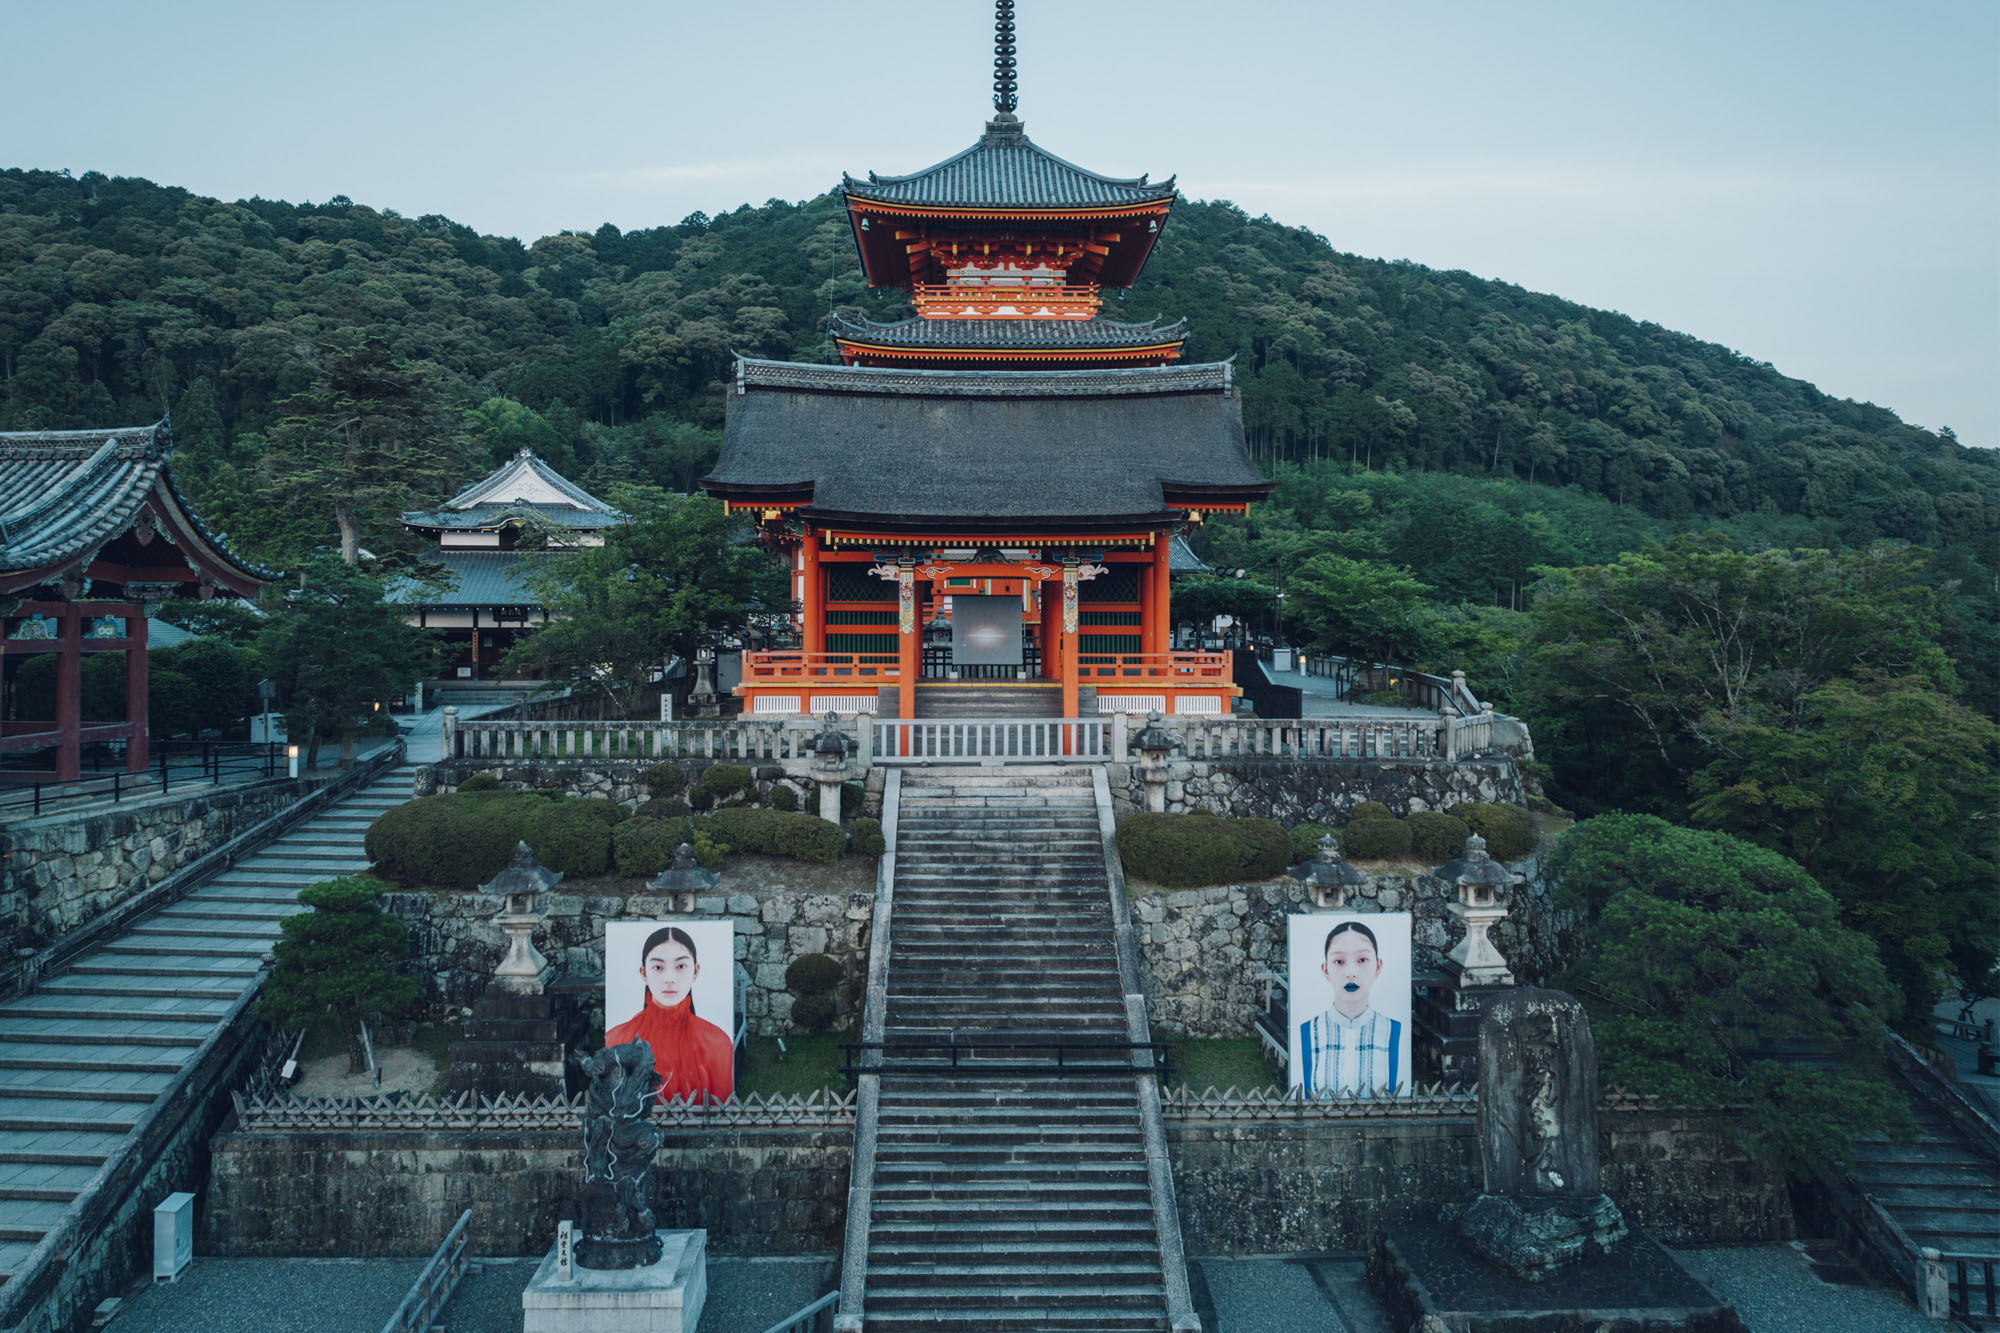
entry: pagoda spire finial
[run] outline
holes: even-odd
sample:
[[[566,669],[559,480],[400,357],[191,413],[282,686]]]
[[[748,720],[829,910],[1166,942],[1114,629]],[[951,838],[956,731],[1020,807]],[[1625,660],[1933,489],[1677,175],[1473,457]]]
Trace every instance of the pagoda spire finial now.
[[[994,107],[1004,115],[1011,115],[1017,108],[1017,88],[1014,29],[1014,0],[996,0]]]

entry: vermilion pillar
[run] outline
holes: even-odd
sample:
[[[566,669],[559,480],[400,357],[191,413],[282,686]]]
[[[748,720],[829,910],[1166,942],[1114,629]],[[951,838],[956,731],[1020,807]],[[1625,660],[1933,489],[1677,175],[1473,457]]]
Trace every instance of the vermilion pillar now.
[[[801,545],[802,647],[807,654],[819,654],[825,652],[825,600],[820,558],[820,541],[817,530],[807,525]]]
[[[1136,567],[1140,618],[1138,651],[1142,654],[1151,654],[1159,651],[1153,582],[1155,577],[1152,565],[1148,563]]]
[[[73,781],[80,777],[81,686],[81,608],[73,602],[62,605],[59,616],[59,633],[56,669],[56,719],[59,730],[56,764],[56,780]]]
[[[1157,535],[1153,555],[1151,589],[1152,604],[1147,608],[1146,620],[1154,626],[1154,645],[1150,651],[1158,653],[1168,653],[1172,646],[1172,631],[1170,597],[1170,558],[1171,530],[1164,530]]]
[[[126,752],[127,772],[140,773],[147,769],[149,761],[149,725],[148,696],[149,674],[147,623],[143,605],[120,609],[127,613],[126,690],[126,717],[130,730]]]
[[[1079,655],[1076,586],[1076,567],[1072,564],[1065,566],[1061,586],[1060,633],[1057,641],[1060,646],[1062,693],[1062,718],[1079,717]]]
[[[922,625],[917,600],[913,568],[905,564],[898,572],[898,632],[899,716],[905,719],[914,718],[917,686],[921,664]]]

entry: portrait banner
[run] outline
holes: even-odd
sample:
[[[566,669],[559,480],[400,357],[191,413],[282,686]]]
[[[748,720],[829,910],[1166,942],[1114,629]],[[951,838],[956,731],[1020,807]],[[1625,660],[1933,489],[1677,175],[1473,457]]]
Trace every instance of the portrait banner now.
[[[1413,919],[1410,913],[1333,912],[1288,916],[1289,1036],[1290,1082],[1311,1097],[1346,1095],[1403,1095],[1412,1085],[1411,1059],[1412,955]]]
[[[651,1048],[660,1102],[717,1103],[733,1097],[734,969],[733,922],[710,920],[607,921],[605,929],[605,1046],[643,1040]]]

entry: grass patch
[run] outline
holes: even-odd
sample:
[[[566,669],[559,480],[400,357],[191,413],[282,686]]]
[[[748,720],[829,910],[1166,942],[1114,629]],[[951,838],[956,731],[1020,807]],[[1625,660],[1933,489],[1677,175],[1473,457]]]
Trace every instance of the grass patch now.
[[[838,1070],[846,1061],[839,1043],[855,1039],[847,1033],[788,1036],[784,1038],[748,1036],[743,1071],[737,1086],[738,1095],[806,1095],[818,1090],[846,1091],[847,1082]],[[781,1059],[779,1044],[781,1039],[785,1049]]]
[[[1172,1054],[1174,1084],[1187,1084],[1200,1092],[1212,1087],[1222,1091],[1232,1087],[1247,1090],[1271,1086],[1278,1081],[1263,1053],[1260,1040],[1253,1038],[1188,1040],[1175,1043]]]

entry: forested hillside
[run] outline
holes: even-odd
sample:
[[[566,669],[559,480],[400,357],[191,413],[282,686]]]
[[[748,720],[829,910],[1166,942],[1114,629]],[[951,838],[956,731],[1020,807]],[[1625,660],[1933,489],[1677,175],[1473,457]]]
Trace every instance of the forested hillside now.
[[[465,422],[473,445],[460,470],[517,440],[536,444],[600,483],[619,475],[684,489],[706,464],[731,353],[826,360],[825,316],[834,308],[892,317],[898,301],[865,290],[844,220],[831,195],[625,234],[612,227],[523,243],[481,235],[437,215],[410,219],[352,203],[219,202],[140,180],[11,170],[0,175],[0,427],[142,421],[171,405],[194,479],[226,514],[253,502],[267,436],[326,350],[376,336],[396,362],[421,364],[439,401],[467,413],[502,398]],[[1903,424],[1889,411],[1838,400],[1715,345],[1493,281],[1339,254],[1322,238],[1216,203],[1181,203],[1140,283],[1110,313],[1192,317],[1191,358],[1238,357],[1254,449],[1268,461],[1332,459],[1358,470],[1452,471],[1580,488],[1671,522],[1761,512],[1812,518],[1847,543],[1882,537],[1990,551],[2000,529],[2000,458]],[[249,522],[232,523],[253,554],[282,559],[330,535]]]

